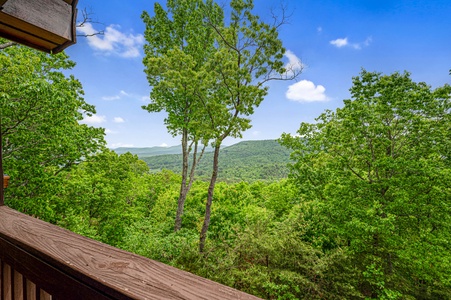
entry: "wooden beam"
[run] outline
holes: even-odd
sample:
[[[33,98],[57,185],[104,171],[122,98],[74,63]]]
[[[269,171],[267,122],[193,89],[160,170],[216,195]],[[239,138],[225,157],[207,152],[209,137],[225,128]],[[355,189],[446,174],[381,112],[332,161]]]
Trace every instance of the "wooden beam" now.
[[[16,42],[44,51],[52,53],[56,53],[73,44],[76,42],[76,7],[78,0],[41,0],[37,1],[21,0],[0,0],[0,36],[4,37]]]
[[[36,31],[36,33],[40,33],[35,28],[40,28],[45,32],[49,32],[66,40],[72,40],[72,35],[71,23],[72,19],[72,6],[65,2],[60,0],[41,0],[37,1],[21,0],[8,0],[3,6],[2,12],[5,14],[29,24],[34,27],[30,32]]]
[[[20,43],[43,51],[48,51],[48,49],[53,49],[59,46],[54,42],[41,38],[31,35],[17,29],[6,26],[0,21],[0,32],[3,32],[2,36],[8,39],[15,41],[20,40]],[[0,12],[0,18],[3,16]]]

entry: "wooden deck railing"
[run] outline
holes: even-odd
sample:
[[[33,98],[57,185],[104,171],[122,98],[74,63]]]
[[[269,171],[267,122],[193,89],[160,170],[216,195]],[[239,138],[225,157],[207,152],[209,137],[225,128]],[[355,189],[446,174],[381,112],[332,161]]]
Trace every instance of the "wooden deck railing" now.
[[[104,244],[76,234],[64,229],[23,214],[4,206],[0,206],[0,292],[2,300],[78,299],[218,299],[258,299],[258,298],[192,274],[166,265]]]

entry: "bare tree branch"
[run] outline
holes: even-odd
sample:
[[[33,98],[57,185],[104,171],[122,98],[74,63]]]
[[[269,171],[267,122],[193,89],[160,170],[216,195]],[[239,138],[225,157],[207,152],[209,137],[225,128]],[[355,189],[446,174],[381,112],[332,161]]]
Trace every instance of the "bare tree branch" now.
[[[95,22],[92,18],[93,13],[90,9],[89,11],[85,8],[81,11],[82,13],[82,20],[76,24],[76,27],[80,28],[85,26],[87,24],[100,24],[104,25],[100,22],[96,21]],[[104,35],[104,30],[100,30],[102,31],[97,31],[93,33],[89,34],[77,34],[77,36],[87,37],[91,36],[100,35]]]
[[[0,50],[3,49],[13,46],[17,44],[16,42],[6,42],[8,43],[0,44]]]

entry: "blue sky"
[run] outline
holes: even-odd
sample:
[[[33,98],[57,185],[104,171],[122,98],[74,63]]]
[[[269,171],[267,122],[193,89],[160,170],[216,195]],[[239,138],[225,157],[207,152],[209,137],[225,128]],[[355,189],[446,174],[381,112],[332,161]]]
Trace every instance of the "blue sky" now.
[[[451,4],[449,0],[399,1],[376,0],[372,1],[308,0],[285,0],[290,16],[289,23],[281,29],[280,36],[287,51],[286,61],[299,59],[305,67],[297,81],[271,83],[268,95],[252,117],[252,128],[243,133],[243,140],[277,139],[283,132],[295,133],[301,122],[311,122],[326,109],[333,109],[342,106],[342,100],[348,98],[353,76],[357,76],[361,69],[386,73],[409,71],[415,81],[423,81],[435,87],[451,82],[451,78],[448,74],[451,67]],[[85,38],[80,36],[76,44],[65,51],[78,65],[71,71],[83,84],[86,102],[96,106],[97,114],[91,118],[86,118],[83,122],[106,129],[106,140],[110,148],[125,146],[131,147],[171,146],[180,144],[179,138],[169,135],[164,124],[165,113],[149,113],[140,107],[149,102],[150,89],[143,71],[142,52],[144,25],[139,15],[145,10],[153,15],[153,0],[117,1],[79,0],[78,10],[87,9],[96,23],[88,24],[81,30],[85,33],[103,30],[104,35]],[[278,0],[254,0],[256,13],[263,19],[270,20],[270,8],[278,8]],[[228,139],[224,144],[233,144],[239,140]],[[217,0],[222,4],[226,0]],[[167,1],[157,1],[163,4]]]

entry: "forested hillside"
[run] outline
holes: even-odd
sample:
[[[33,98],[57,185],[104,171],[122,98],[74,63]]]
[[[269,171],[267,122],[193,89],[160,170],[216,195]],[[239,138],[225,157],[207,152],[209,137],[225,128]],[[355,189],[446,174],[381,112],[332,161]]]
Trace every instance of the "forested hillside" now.
[[[276,74],[287,75],[281,59],[285,50],[277,36],[278,27],[261,22],[252,12],[252,1],[231,1],[230,16],[224,18],[224,9],[213,1],[169,1],[165,7],[155,3],[156,18],[143,14],[146,26],[145,64],[153,102],[143,108],[153,112],[166,110],[168,131],[182,140],[181,154],[156,155],[159,150],[179,151],[181,149],[118,149],[117,153],[105,147],[105,130],[84,124],[82,118],[96,114],[95,107],[84,101],[82,85],[75,77],[66,75],[76,65],[65,54],[47,55],[19,45],[0,46],[0,100],[2,148],[4,172],[11,176],[5,195],[5,205],[90,238],[145,256],[266,299],[400,299],[451,299],[451,86],[447,84],[434,88],[423,82],[414,82],[409,72],[385,74],[363,70],[351,80],[350,99],[344,99],[342,107],[324,111],[312,123],[302,122],[296,134],[283,133],[279,140],[248,141],[224,148],[221,143],[228,137],[238,137],[251,126],[250,116],[266,95],[265,80]],[[213,145],[215,151],[205,153],[192,178],[189,165],[203,144]],[[243,48],[235,46],[244,40]]]
[[[286,178],[288,174],[288,167],[290,151],[274,140],[266,140],[262,141],[244,141],[224,148],[220,154],[219,176],[219,180],[233,182],[239,181],[272,180]],[[156,148],[120,148],[113,150],[119,154],[128,151],[146,162],[152,171],[159,171],[165,169],[180,173],[182,165],[182,154],[167,154],[159,155],[155,153],[164,152],[164,149]],[[211,175],[213,155],[211,152],[211,148],[207,149],[197,168],[196,175],[200,179],[204,179]],[[175,152],[182,147],[178,146],[167,149],[168,151]]]
[[[267,299],[449,299],[451,295],[451,248],[448,242],[451,238],[451,194],[450,131],[451,87],[447,85],[434,89],[423,83],[412,82],[408,73],[385,75],[363,71],[353,79],[352,99],[345,100],[343,108],[321,114],[313,124],[302,123],[296,135],[284,134],[279,142],[290,150],[273,141],[244,142],[222,149],[220,162],[222,181],[217,182],[205,247],[199,252],[199,238],[206,210],[209,181],[194,180],[185,201],[180,230],[174,230],[182,177],[170,170],[150,170],[146,163],[130,153],[120,155],[103,147],[102,131],[75,122],[81,119],[80,110],[93,111],[82,99],[80,83],[58,71],[72,66],[65,55],[49,57],[18,46],[0,52],[1,66],[9,71],[10,77],[1,77],[0,85],[6,92],[2,101],[4,157],[5,171],[12,176],[4,197],[6,205],[91,238],[146,256]],[[36,84],[50,96],[62,97],[59,105],[53,106],[51,101],[40,101],[39,110],[64,110],[65,118],[40,118],[40,113],[27,118],[38,96]],[[278,175],[276,167],[286,164],[288,150],[292,155],[288,179],[253,181]],[[27,68],[30,59],[39,60],[42,65],[35,70]],[[59,93],[61,89],[75,89],[73,93]],[[178,156],[153,156],[162,160]],[[53,82],[40,79],[51,75]],[[25,84],[12,87],[11,81]],[[200,172],[208,167],[199,165]],[[203,165],[210,159],[207,153]]]

